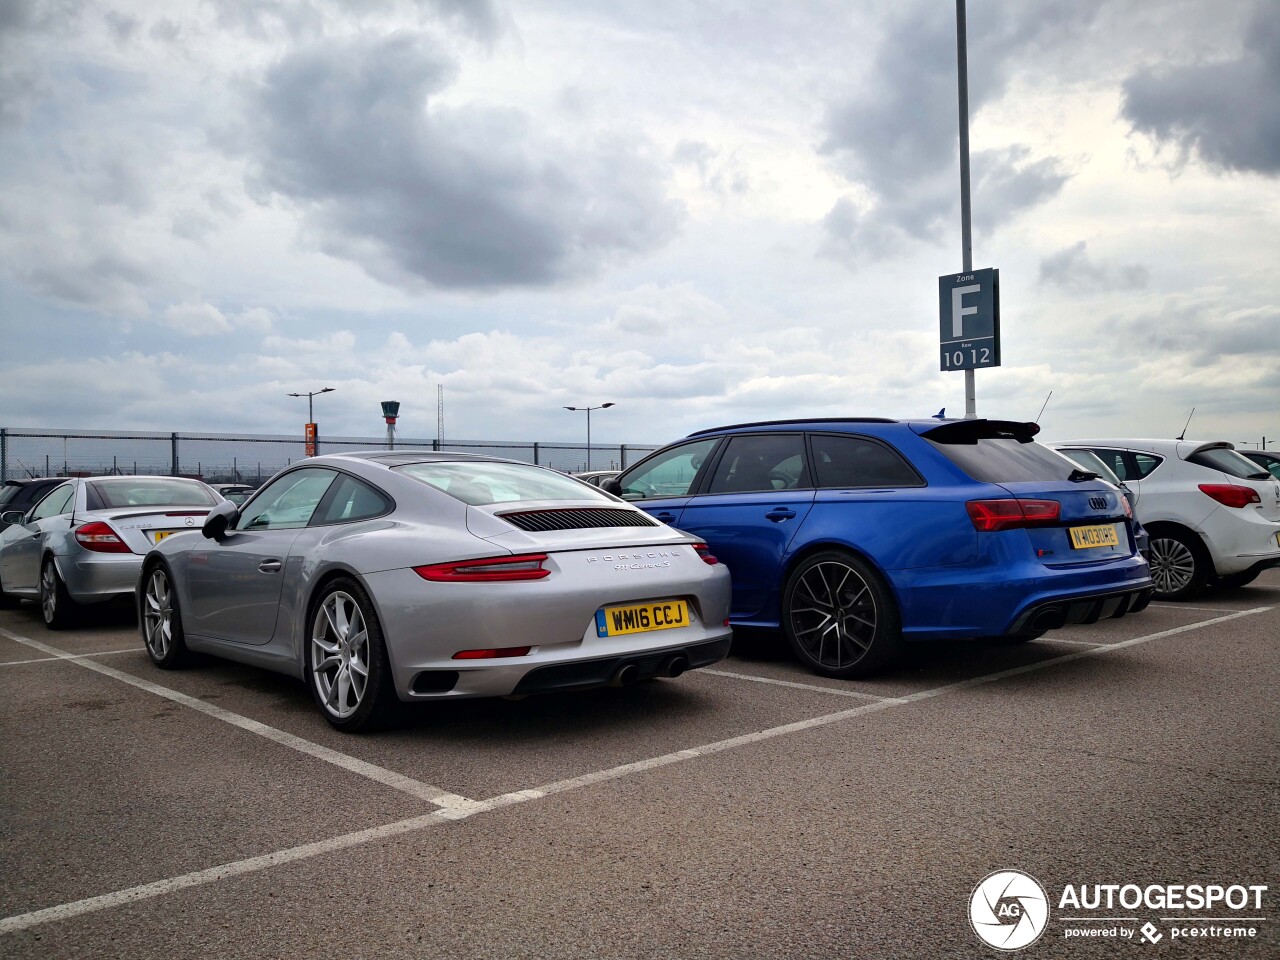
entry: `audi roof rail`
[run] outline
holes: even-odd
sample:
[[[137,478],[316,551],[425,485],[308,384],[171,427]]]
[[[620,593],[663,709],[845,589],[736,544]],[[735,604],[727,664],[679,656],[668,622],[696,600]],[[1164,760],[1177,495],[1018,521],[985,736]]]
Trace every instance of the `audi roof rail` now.
[[[830,417],[828,418],[802,418],[741,423],[709,428],[690,433],[687,437],[693,437],[725,430],[751,427],[770,426],[779,426],[803,424],[846,423],[896,423],[900,421],[891,418],[869,417]]]

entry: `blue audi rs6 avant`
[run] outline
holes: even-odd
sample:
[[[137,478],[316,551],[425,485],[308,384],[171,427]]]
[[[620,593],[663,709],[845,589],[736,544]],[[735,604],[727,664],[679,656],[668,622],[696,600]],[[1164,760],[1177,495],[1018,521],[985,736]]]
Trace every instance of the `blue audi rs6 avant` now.
[[[988,420],[894,420],[843,418],[752,423],[699,431],[654,453],[602,487],[706,543],[732,575],[731,623],[746,627],[781,627],[798,658],[818,674],[846,678],[871,675],[892,662],[905,640],[1002,637],[1015,642],[1035,639],[1050,629],[1141,611],[1153,592],[1148,566],[1136,548],[1134,521],[1123,491],[1034,440],[1038,424]]]

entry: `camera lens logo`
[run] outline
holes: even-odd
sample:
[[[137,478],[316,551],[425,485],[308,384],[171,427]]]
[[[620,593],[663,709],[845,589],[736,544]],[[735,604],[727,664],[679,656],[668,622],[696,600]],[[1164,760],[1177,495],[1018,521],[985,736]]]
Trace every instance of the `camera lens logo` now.
[[[971,896],[969,908],[971,924],[975,932],[985,943],[998,949],[1012,951],[1026,947],[1038,940],[1047,926],[1049,911],[1048,899],[1043,887],[1029,875],[1012,870],[994,872],[979,883]]]

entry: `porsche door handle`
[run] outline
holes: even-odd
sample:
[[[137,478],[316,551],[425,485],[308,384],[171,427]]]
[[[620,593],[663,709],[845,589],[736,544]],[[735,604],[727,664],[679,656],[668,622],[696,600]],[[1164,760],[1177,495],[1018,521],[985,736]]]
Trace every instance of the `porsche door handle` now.
[[[282,561],[275,559],[269,559],[263,561],[259,564],[258,569],[261,573],[271,574],[279,572],[282,567]]]

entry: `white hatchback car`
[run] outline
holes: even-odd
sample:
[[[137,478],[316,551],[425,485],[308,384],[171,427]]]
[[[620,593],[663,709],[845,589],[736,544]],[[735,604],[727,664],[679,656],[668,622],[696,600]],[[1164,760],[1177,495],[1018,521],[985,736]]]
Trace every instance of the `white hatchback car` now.
[[[1280,482],[1257,464],[1239,454],[1231,443],[1176,440],[1099,439],[1049,443],[1050,447],[1091,451],[1116,473],[1135,494],[1137,517],[1150,534],[1149,561],[1158,599],[1188,599],[1210,584],[1234,588],[1249,583],[1267,568],[1280,566]]]

